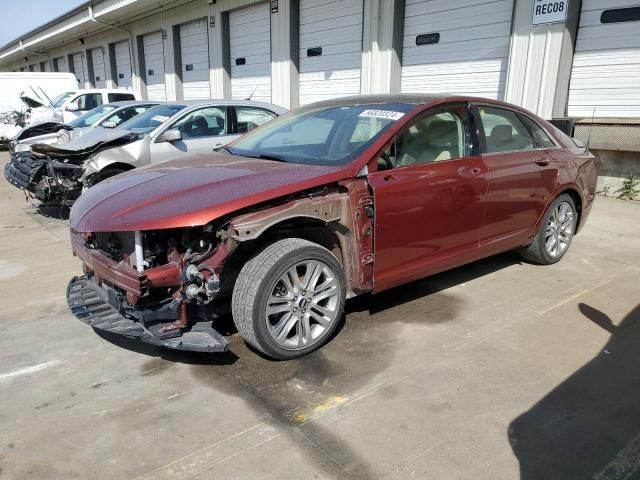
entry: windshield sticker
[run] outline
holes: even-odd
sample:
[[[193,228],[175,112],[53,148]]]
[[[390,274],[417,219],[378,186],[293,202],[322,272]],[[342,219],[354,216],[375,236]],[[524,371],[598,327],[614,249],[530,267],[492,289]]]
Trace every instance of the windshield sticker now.
[[[398,120],[404,116],[404,113],[400,112],[384,110],[366,110],[359,114],[360,117],[370,117],[387,119],[392,120]]]
[[[161,122],[161,123],[165,121],[170,117],[162,115],[161,115],[157,115],[153,117],[152,118],[153,121]]]

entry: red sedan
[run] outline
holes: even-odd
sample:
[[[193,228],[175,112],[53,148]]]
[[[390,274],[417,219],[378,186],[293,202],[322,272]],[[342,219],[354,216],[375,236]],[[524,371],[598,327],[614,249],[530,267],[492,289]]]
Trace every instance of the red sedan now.
[[[327,341],[338,324],[347,298],[366,292],[377,292],[507,250],[518,249],[527,260],[549,265],[563,258],[574,236],[585,223],[593,203],[596,175],[594,156],[549,123],[522,108],[493,100],[463,97],[386,95],[355,97],[309,105],[271,121],[219,151],[128,172],[92,187],[79,198],[70,214],[73,251],[82,260],[85,274],[70,281],[67,298],[73,314],[94,327],[169,348],[210,352],[227,350],[228,340],[216,330],[219,310],[230,302],[236,329],[253,347],[274,358],[287,359],[310,353]]]

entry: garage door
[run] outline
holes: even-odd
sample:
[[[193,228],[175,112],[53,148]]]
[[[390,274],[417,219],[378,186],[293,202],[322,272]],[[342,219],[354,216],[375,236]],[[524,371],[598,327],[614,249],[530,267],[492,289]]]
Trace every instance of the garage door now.
[[[132,87],[131,60],[129,46],[129,41],[122,41],[124,42],[119,42],[114,45],[114,53],[116,73],[116,81],[118,88],[122,88],[131,89]]]
[[[595,117],[640,117],[640,19],[640,0],[583,0],[582,4],[571,77],[568,105],[568,115],[578,117],[591,117],[595,113]]]
[[[164,42],[161,31],[143,36],[143,49],[147,90],[147,95],[149,100],[166,101],[165,73],[164,54]]]
[[[401,86],[402,92],[445,93],[472,95],[497,99],[502,99],[504,94],[510,37],[513,0],[488,1],[484,0],[461,0],[454,3],[449,0],[407,0],[405,7]]]
[[[232,97],[238,99],[248,99],[271,102],[271,62],[270,39],[270,16],[269,3],[258,5],[229,12],[231,77]]]
[[[77,53],[72,55],[72,59],[74,72],[79,84],[81,88],[85,87],[86,76],[84,66],[82,58],[81,53]]]
[[[356,95],[360,93],[362,44],[363,0],[300,0],[299,46],[299,88],[301,105],[321,100],[349,95]]]
[[[209,64],[209,50],[207,21],[204,19],[181,25],[180,30],[181,72],[183,87],[183,95],[184,99],[207,99],[211,97],[209,78],[210,73]]]
[[[65,58],[63,57],[58,57],[53,60],[54,67],[54,71],[59,72],[68,72],[67,63]]]
[[[90,50],[91,60],[92,60],[93,76],[92,83],[95,88],[106,88],[106,76],[104,59],[103,50],[100,48],[97,48]]]

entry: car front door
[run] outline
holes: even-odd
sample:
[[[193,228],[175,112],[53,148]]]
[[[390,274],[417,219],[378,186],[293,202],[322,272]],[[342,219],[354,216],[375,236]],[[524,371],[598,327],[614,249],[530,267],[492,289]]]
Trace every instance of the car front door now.
[[[549,153],[547,148],[556,148],[555,144],[534,120],[517,111],[492,105],[478,105],[473,107],[474,115],[479,126],[480,140],[483,161],[488,168],[488,190],[486,198],[486,214],[480,248],[486,249],[488,254],[520,246],[527,240],[549,201],[557,183],[558,171],[558,164]]]
[[[63,110],[63,122],[68,123],[76,118],[97,107],[104,103],[101,93],[89,93],[85,94],[81,94],[70,100]],[[72,106],[73,110],[69,110],[69,106]]]
[[[150,143],[150,158],[152,163],[157,163],[193,154],[210,153],[214,148],[224,145],[236,137],[230,133],[228,120],[229,114],[228,107],[222,106],[207,106],[187,112],[157,135]],[[167,130],[178,130],[181,135],[180,139],[172,141],[165,141],[163,135]]]
[[[373,168],[378,170],[369,174],[368,178],[374,193],[375,217],[375,246],[374,291],[380,291],[464,263],[477,257],[477,248],[483,224],[484,208],[483,200],[487,189],[486,167],[477,153],[477,139],[467,107],[463,104],[450,104],[434,108],[419,115],[400,131]]]

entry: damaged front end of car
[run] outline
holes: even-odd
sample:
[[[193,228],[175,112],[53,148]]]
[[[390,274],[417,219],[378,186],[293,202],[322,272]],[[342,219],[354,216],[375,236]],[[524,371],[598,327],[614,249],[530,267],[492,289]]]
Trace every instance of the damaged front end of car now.
[[[206,308],[217,298],[221,288],[220,275],[223,260],[227,257],[227,245],[217,237],[218,233],[210,225],[205,227],[141,232],[120,232],[85,234],[71,231],[72,250],[84,263],[84,276],[72,278],[68,287],[67,296],[70,309],[75,316],[96,329],[138,338],[147,343],[174,349],[208,352],[226,351],[228,341],[212,327],[212,320],[225,311],[221,308]]]
[[[84,167],[87,160],[92,156],[103,150],[126,144],[138,138],[136,134],[125,132],[114,137],[88,145],[82,145],[78,149],[73,143],[62,146],[43,144],[33,144],[30,151],[13,152],[10,162],[5,165],[5,178],[13,185],[23,190],[28,198],[33,198],[45,204],[66,205],[72,205],[82,192],[85,186]]]
[[[139,339],[143,342],[172,349],[205,352],[222,352],[227,350],[228,342],[218,326],[226,324],[221,320],[229,311],[229,298],[240,270],[251,255],[276,239],[294,236],[315,241],[334,253],[344,267],[348,282],[348,297],[373,289],[373,247],[371,198],[365,180],[356,180],[331,188],[322,188],[304,195],[230,215],[203,226],[141,231],[84,233],[71,230],[72,251],[83,261],[84,275],[71,279],[67,293],[69,307],[75,316],[95,329]]]

